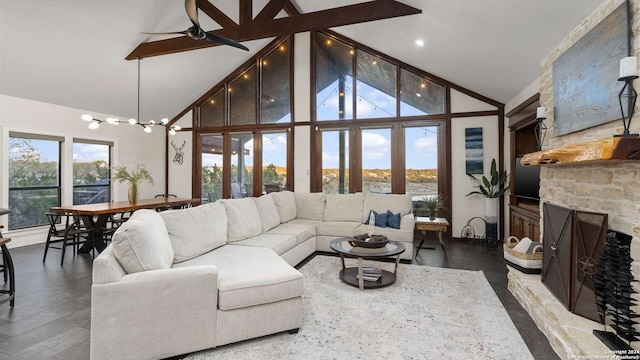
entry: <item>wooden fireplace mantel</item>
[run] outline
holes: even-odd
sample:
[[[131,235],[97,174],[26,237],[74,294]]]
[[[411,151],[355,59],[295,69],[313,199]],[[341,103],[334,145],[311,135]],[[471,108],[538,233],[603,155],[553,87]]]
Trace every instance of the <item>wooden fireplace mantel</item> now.
[[[526,154],[522,158],[521,163],[525,166],[532,166],[582,164],[605,161],[626,160],[640,160],[640,137],[612,137],[610,138],[575,144],[568,145]]]

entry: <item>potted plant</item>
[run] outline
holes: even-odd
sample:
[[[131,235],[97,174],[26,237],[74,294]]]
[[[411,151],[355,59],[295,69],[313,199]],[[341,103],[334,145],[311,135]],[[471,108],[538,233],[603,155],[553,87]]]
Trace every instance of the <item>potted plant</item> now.
[[[112,178],[120,183],[127,181],[129,182],[128,199],[130,203],[136,203],[138,196],[138,185],[144,181],[148,182],[153,186],[153,178],[151,174],[144,166],[138,164],[134,170],[129,171],[126,166],[119,166],[113,167],[114,172]]]
[[[436,195],[426,195],[422,197],[423,208],[427,210],[429,215],[430,220],[435,220],[437,211],[444,206],[444,198],[439,194]]]
[[[493,245],[496,245],[497,236],[496,232],[498,219],[498,199],[505,194],[509,187],[507,184],[508,178],[506,171],[498,172],[495,159],[492,158],[490,174],[490,179],[483,175],[481,180],[470,174],[466,174],[478,183],[478,190],[470,192],[467,196],[475,194],[483,195],[484,199],[485,217],[488,224],[487,233],[487,239],[494,241]]]

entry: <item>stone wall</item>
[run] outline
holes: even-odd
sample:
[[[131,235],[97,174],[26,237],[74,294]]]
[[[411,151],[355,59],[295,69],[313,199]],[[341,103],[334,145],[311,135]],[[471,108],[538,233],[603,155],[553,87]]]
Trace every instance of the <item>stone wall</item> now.
[[[569,165],[543,166],[541,170],[540,192],[541,202],[547,202],[578,210],[597,212],[608,214],[609,228],[633,235],[631,255],[635,260],[631,268],[636,278],[640,278],[640,216],[640,161],[611,161],[577,166]],[[533,318],[538,326],[549,339],[552,346],[562,358],[584,355],[605,355],[602,343],[589,332],[596,323],[580,318],[566,310],[549,292],[540,281],[539,276],[523,276],[514,270],[509,273],[509,289]],[[546,108],[548,132],[543,149],[594,140],[608,138],[623,131],[622,121],[618,120],[578,132],[557,137],[553,137],[553,62],[577,41],[621,4],[624,0],[607,0],[591,16],[586,19],[570,34],[542,61],[540,77],[540,104]],[[631,0],[633,44],[634,53],[638,56],[640,47],[639,27],[640,23],[640,0]],[[636,113],[631,125],[631,132],[640,132],[640,109],[636,105]],[[581,326],[575,327],[577,318],[582,320]],[[631,345],[637,349],[640,345],[636,342]],[[636,312],[640,312],[640,308],[635,308]]]
[[[545,166],[541,168],[540,196],[542,202],[548,202],[578,210],[606,213],[609,217],[609,228],[633,235],[632,254],[633,259],[640,260],[640,163],[636,161],[626,161],[573,166]],[[602,4],[591,16],[586,19],[553,50],[542,62],[540,78],[540,104],[548,110],[546,123],[548,130],[543,149],[593,140],[608,138],[623,131],[622,121],[618,120],[574,133],[556,137],[553,136],[553,62],[624,1],[622,0],[609,0]],[[640,24],[640,0],[631,0],[633,22],[632,27],[633,39],[632,46],[637,57],[640,53],[640,39],[637,35]],[[640,132],[640,110],[637,104],[630,131]],[[634,273],[640,276],[640,262],[634,261]]]

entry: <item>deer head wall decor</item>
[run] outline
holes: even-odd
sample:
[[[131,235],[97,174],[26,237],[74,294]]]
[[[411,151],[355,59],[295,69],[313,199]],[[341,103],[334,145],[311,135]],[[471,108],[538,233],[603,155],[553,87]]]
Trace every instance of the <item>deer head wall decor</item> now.
[[[175,151],[176,152],[174,157],[172,162],[176,162],[180,165],[184,164],[183,163],[184,157],[184,153],[183,149],[186,144],[186,140],[184,140],[182,145],[178,146],[175,145],[173,141],[171,141],[171,144]]]

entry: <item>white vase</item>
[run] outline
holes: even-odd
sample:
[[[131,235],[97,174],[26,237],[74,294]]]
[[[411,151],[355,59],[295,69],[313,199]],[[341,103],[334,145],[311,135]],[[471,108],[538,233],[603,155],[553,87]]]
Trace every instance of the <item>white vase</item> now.
[[[484,198],[484,204],[485,220],[489,223],[498,223],[499,202],[499,198]]]

